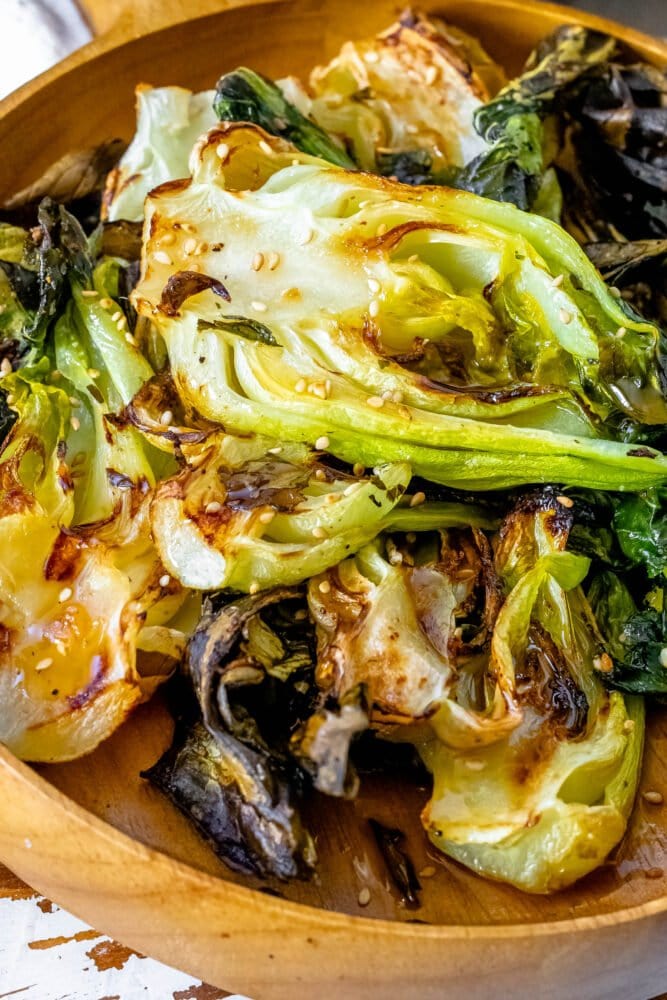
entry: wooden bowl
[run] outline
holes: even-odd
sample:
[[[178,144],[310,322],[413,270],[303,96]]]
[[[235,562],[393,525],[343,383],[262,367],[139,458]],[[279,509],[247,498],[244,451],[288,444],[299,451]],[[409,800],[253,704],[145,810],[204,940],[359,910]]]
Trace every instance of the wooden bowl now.
[[[295,996],[371,998],[487,998],[503,992],[514,998],[647,998],[667,985],[667,826],[663,809],[639,800],[628,835],[612,862],[573,888],[550,898],[529,897],[505,886],[481,880],[428,848],[417,817],[428,792],[386,777],[367,781],[361,799],[351,803],[319,799],[308,818],[319,842],[320,874],[313,882],[282,887],[282,896],[270,895],[227,871],[169,803],[137,776],[171,741],[171,720],[159,698],[135,713],[116,735],[86,759],[65,765],[30,768],[0,749],[0,858],[31,885],[123,943],[219,986],[272,1000]],[[390,0],[335,0],[256,3],[232,7],[205,0],[155,2],[128,11],[114,28],[0,105],[0,202],[41,174],[58,156],[134,130],[133,90],[137,82],[211,87],[220,73],[243,62],[273,75],[305,72],[314,62],[330,57],[346,37],[366,35],[390,23],[398,11]],[[621,36],[647,60],[667,64],[667,46],[602,19],[527,0],[427,0],[419,6],[441,14],[479,36],[491,54],[515,71],[535,42],[558,24],[574,20]],[[436,875],[423,878],[422,908],[407,910],[387,886],[387,875],[366,826],[370,815],[405,830],[417,868],[435,867]],[[651,717],[642,788],[666,788],[667,718]],[[106,28],[113,4],[89,0],[92,22]],[[372,894],[369,906],[359,907],[358,892],[367,886]]]

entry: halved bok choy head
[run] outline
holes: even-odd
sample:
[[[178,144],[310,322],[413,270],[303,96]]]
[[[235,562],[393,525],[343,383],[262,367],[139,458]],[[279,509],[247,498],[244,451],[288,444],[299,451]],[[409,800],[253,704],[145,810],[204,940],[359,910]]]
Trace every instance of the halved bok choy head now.
[[[503,522],[492,553],[488,538],[479,531],[444,530],[436,543],[420,536],[410,543],[399,536],[367,548],[310,584],[309,599],[318,634],[317,683],[338,699],[360,685],[368,702],[371,724],[384,736],[413,742],[433,775],[433,794],[421,818],[434,846],[481,874],[514,884],[527,892],[544,893],[565,887],[599,865],[623,836],[637,785],[643,739],[642,700],[607,690],[601,678],[613,665],[581,587],[590,561],[565,549],[573,518],[551,490],[525,496]]]
[[[236,433],[261,433],[279,440],[311,444],[323,438],[336,458],[370,467],[408,461],[414,473],[438,483],[484,490],[552,481],[598,488],[637,490],[664,480],[667,462],[657,450],[619,441],[618,424],[664,424],[667,415],[659,364],[659,332],[613,297],[576,243],[550,221],[464,192],[440,188],[417,188],[343,169],[304,154],[252,125],[232,124],[213,129],[197,144],[191,162],[193,178],[156,189],[148,198],[142,276],[133,298],[137,309],[156,324],[165,339],[178,392],[205,417]]]

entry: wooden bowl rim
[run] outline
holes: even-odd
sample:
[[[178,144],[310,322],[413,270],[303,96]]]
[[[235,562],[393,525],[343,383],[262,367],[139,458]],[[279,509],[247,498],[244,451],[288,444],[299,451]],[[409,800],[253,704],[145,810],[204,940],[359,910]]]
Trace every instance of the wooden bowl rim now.
[[[231,901],[261,909],[266,915],[279,914],[301,923],[307,919],[320,930],[349,930],[364,936],[379,933],[403,940],[416,937],[437,940],[508,940],[528,935],[549,936],[578,931],[595,931],[658,915],[667,911],[667,893],[648,902],[606,913],[548,921],[499,924],[421,924],[349,914],[275,897],[197,869],[137,840],[94,814],[58,790],[45,778],[0,744],[0,768],[12,772],[16,780],[25,787],[27,794],[44,799],[69,823],[92,832],[93,842],[103,847],[107,841],[116,852],[134,854],[137,859],[169,867],[175,879],[183,882],[195,880],[201,889],[222,886]],[[93,60],[123,46],[175,28],[180,23],[216,18],[232,10],[265,6],[291,7],[289,0],[232,0],[220,9],[195,15],[142,34],[127,35],[115,28],[77,50],[66,59],[27,83],[0,101],[0,116],[7,115],[47,86]],[[667,40],[658,39],[613,20],[557,4],[527,0],[468,0],[467,9],[495,6],[498,10],[545,14],[555,23],[576,23],[610,34],[659,62],[667,63]]]

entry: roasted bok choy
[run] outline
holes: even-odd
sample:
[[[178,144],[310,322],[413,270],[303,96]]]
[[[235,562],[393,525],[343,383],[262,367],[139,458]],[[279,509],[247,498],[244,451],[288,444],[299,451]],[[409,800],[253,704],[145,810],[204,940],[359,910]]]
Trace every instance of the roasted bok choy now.
[[[644,736],[644,697],[667,698],[667,355],[665,350],[667,213],[664,153],[667,78],[606,35],[568,24],[543,41],[512,81],[469,34],[409,11],[376,37],[349,41],[307,80],[266,78],[259,67],[237,67],[200,95],[178,87],[138,87],[136,135],[106,178],[100,176],[115,145],[66,157],[9,202],[0,223],[0,739],[24,760],[63,761],[90,752],[162,684],[176,721],[173,744],[144,775],[185,814],[228,866],[264,883],[312,876],[323,839],[316,820],[322,797],[363,797],[370,758],[393,775],[393,761],[407,753],[428,788],[420,821],[433,846],[474,872],[536,894],[562,890],[603,863],[624,837],[639,782]],[[409,906],[418,906],[420,886],[403,832],[373,820],[375,840]]]

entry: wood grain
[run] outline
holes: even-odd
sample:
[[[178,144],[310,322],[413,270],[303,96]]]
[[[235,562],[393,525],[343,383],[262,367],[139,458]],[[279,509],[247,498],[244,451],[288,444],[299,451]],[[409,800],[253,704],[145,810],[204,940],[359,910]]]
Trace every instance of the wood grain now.
[[[308,819],[316,833],[321,861],[319,877],[309,884],[257,886],[228,873],[178,813],[139,777],[139,771],[153,762],[170,740],[171,722],[159,698],[136,713],[118,733],[90,757],[70,764],[32,770],[0,750],[0,857],[30,883],[130,947],[177,965],[217,986],[275,1000],[306,990],[307,995],[370,998],[486,998],[503,989],[514,998],[643,998],[660,993],[667,982],[667,891],[667,827],[663,807],[639,803],[629,834],[615,858],[598,873],[559,896],[539,900],[479,879],[431,851],[417,819],[427,791],[386,777],[366,781],[359,801],[347,804],[321,799],[312,803]],[[129,137],[133,123],[133,90],[136,82],[179,83],[195,88],[209,87],[223,70],[244,62],[272,75],[302,71],[333,53],[347,36],[367,34],[387,24],[397,11],[389,0],[360,5],[354,0],[299,0],[234,7],[119,44],[127,21],[0,106],[0,143],[12,153],[0,158],[0,200],[26,184],[63,153],[118,135]],[[574,17],[572,10],[517,0],[446,0],[421,6],[436,9],[480,36],[491,52],[515,70],[533,44],[552,27]],[[395,895],[367,827],[370,816],[403,828],[417,869],[435,868],[435,876],[424,877],[421,909],[409,911]],[[651,718],[643,787],[667,791],[666,718]],[[646,57],[667,64],[667,47],[628,31],[625,37]],[[359,889],[371,889],[369,906],[359,908]],[[581,15],[585,24],[610,29],[600,18]],[[171,19],[179,13],[171,3],[164,10]],[[207,0],[191,9],[211,10]],[[267,887],[281,896],[257,892]],[[140,35],[134,18],[131,33]]]

